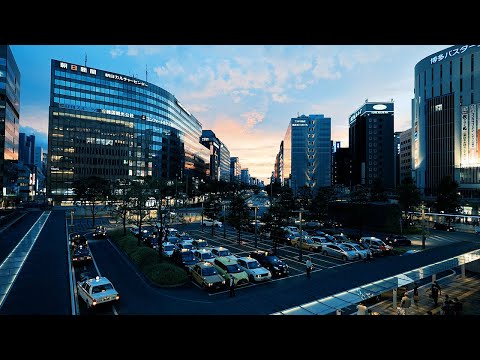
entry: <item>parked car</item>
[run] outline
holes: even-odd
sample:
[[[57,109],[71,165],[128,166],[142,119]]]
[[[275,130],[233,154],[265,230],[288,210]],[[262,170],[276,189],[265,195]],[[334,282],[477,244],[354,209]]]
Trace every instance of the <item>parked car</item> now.
[[[192,251],[184,249],[175,249],[173,252],[172,257],[173,261],[184,268],[188,271],[190,271],[190,268],[194,265],[199,262],[197,258],[194,255]]]
[[[313,241],[310,237],[306,238],[303,238],[302,242],[302,249],[308,250],[314,252],[320,252],[322,249],[322,245],[317,242]],[[295,239],[291,241],[292,245],[297,248],[300,247],[300,238],[295,238]]]
[[[180,249],[175,245],[167,242],[162,244],[162,252],[164,256],[168,257],[172,257],[174,251]]]
[[[215,257],[210,250],[204,249],[195,249],[197,250],[193,250],[193,253],[196,258],[200,261],[209,262],[213,264]]]
[[[372,252],[368,248],[361,244],[357,243],[356,243],[344,242],[346,243],[342,243],[342,245],[352,249],[353,250],[357,252],[362,259],[371,259],[373,256]]]
[[[230,250],[224,247],[220,246],[221,247],[213,247],[211,251],[215,258],[223,257],[228,258],[236,262],[238,258],[230,252]]]
[[[407,239],[405,236],[401,235],[387,235],[385,238],[385,243],[394,247],[403,246],[410,246],[411,244],[411,240]]]
[[[308,227],[321,227],[322,225],[323,224],[318,221],[312,220],[313,221],[309,221],[304,224]]]
[[[184,249],[193,250],[191,251],[195,250],[195,248],[192,243],[191,241],[182,241],[180,242],[179,242],[175,245],[180,249]]]
[[[451,225],[448,224],[435,222],[433,226],[433,229],[439,230],[450,231],[455,231],[455,227]]]
[[[86,262],[90,262],[92,259],[91,253],[89,247],[85,245],[78,245],[80,246],[75,246],[71,251],[71,259],[74,266],[85,263]]]
[[[144,239],[144,243],[149,247],[154,248],[152,249],[158,250],[158,238],[154,235],[149,235]]]
[[[327,243],[328,244],[323,244],[322,249],[322,254],[325,255],[330,255],[330,256],[339,258],[345,261],[350,260],[355,260],[360,258],[360,256],[355,250],[350,247],[344,246],[343,244],[339,244]]]
[[[217,270],[212,263],[206,262],[200,262],[192,267],[191,271],[192,279],[198,283],[202,288],[209,290],[220,289],[224,287],[226,282],[224,278],[219,274]]]
[[[364,245],[371,250],[373,255],[381,255],[392,254],[393,250],[393,247],[384,243],[382,240],[375,237],[361,237],[359,241],[360,243]]]
[[[326,244],[324,243],[328,243],[332,242],[325,237],[319,236],[312,236],[311,239],[312,241],[321,245]]]
[[[225,280],[229,281],[230,276],[233,276],[235,285],[238,286],[246,285],[249,283],[249,279],[247,273],[238,265],[237,261],[226,257],[219,257],[214,260],[214,265],[219,273]]]
[[[107,231],[105,227],[101,225],[99,226],[97,226],[93,234],[93,238],[98,239],[103,239],[107,238]]]
[[[271,279],[271,274],[268,270],[261,266],[258,261],[250,257],[242,257],[238,259],[238,265],[247,273],[250,282],[255,282],[266,281]]]
[[[79,297],[83,299],[86,303],[88,308],[94,307],[100,304],[114,301],[118,301],[120,297],[118,293],[115,289],[112,283],[105,277],[96,276],[95,278],[91,278],[83,280],[77,282],[77,289]]]
[[[211,227],[209,226],[221,227],[223,226],[222,222],[215,220],[207,219],[203,219],[203,225]]]
[[[256,259],[263,267],[267,269],[271,272],[272,276],[285,276],[289,274],[289,268],[287,264],[272,253],[268,251],[260,250],[255,250],[250,253],[250,257]]]
[[[202,249],[209,248],[209,245],[207,241],[202,239],[192,240],[192,245],[197,249]]]
[[[343,233],[337,233],[332,235],[334,239],[335,239],[337,243],[349,242],[351,240]]]

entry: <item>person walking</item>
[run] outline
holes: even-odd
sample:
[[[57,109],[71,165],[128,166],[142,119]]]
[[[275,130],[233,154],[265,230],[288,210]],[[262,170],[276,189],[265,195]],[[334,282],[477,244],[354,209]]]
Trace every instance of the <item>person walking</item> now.
[[[438,299],[439,293],[441,296],[441,289],[437,282],[435,281],[431,286],[431,295],[434,301],[435,306],[438,306]]]
[[[415,281],[414,285],[413,294],[413,299],[414,303],[418,308],[419,296],[418,285]]]
[[[233,275],[230,275],[229,284],[229,293],[230,297],[235,297],[235,280]]]
[[[306,268],[307,278],[310,278],[310,274],[313,267],[313,265],[309,256],[307,256],[306,264]]]
[[[445,294],[445,295],[441,308],[441,315],[451,315],[451,301],[448,294]]]
[[[409,297],[408,296],[407,292],[405,292],[401,300],[400,307],[404,310],[402,311],[404,315],[408,315],[408,312],[411,305],[411,301]]]
[[[368,309],[363,302],[362,302],[357,305],[357,315],[367,315],[368,313]]]

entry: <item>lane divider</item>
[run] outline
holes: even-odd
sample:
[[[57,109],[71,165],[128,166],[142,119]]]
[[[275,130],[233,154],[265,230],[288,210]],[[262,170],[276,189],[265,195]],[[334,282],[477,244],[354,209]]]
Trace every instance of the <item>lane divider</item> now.
[[[79,308],[77,292],[76,283],[75,273],[73,269],[73,265],[71,261],[70,243],[69,236],[68,223],[68,219],[65,212],[66,239],[67,243],[67,256],[68,260],[69,278],[70,287],[71,309],[72,315],[79,315]]]
[[[51,211],[44,211],[42,214],[7,257],[0,265],[0,310],[3,305],[15,281],[32,249],[42,230],[47,220],[51,213]]]

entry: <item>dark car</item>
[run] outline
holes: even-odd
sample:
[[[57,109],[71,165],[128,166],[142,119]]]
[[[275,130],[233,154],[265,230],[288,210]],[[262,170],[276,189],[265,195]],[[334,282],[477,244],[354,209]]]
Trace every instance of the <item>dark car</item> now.
[[[93,234],[93,238],[98,239],[103,239],[107,238],[107,231],[105,227],[100,225],[101,226],[97,226]]]
[[[267,251],[259,250],[250,252],[250,257],[256,259],[263,267],[267,269],[271,272],[273,276],[281,276],[289,274],[289,269],[288,265],[272,253]]]
[[[194,255],[192,251],[185,249],[175,249],[172,256],[173,261],[179,265],[183,267],[188,271],[190,271],[190,267],[198,263],[199,261]]]
[[[439,223],[435,222],[433,226],[433,229],[439,230],[450,231],[455,231],[455,227],[451,225],[442,223]]]
[[[72,251],[72,262],[74,266],[78,264],[81,264],[92,260],[92,257],[89,249],[88,246],[83,246],[82,245],[75,247]]]
[[[152,235],[149,236],[148,236],[144,239],[144,243],[148,246],[154,249],[158,249],[158,239],[156,236]]]
[[[385,243],[394,247],[403,246],[409,246],[411,245],[411,241],[404,236],[402,235],[387,235],[385,238]]]
[[[88,246],[88,242],[85,236],[81,235],[77,233],[73,233],[69,235],[70,241],[70,246],[73,248],[79,246]]]

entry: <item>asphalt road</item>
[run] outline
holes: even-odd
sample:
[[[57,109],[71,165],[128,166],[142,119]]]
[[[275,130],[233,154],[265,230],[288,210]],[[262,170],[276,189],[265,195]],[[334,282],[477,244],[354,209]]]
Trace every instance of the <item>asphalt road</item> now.
[[[0,310],[0,314],[27,315],[71,315],[70,285],[69,283],[66,234],[65,225],[65,212],[60,210],[53,210],[23,266],[3,306]],[[38,217],[43,212],[37,212]]]

